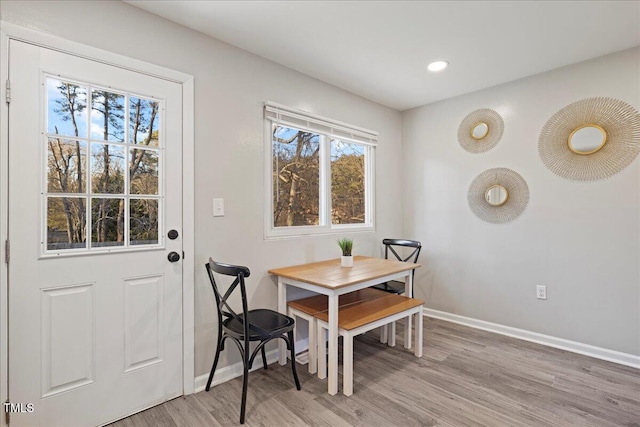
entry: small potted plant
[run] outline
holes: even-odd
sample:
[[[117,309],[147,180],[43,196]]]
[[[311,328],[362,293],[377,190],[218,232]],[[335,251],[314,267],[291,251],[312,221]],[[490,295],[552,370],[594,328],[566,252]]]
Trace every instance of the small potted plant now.
[[[353,244],[353,240],[349,238],[343,238],[337,241],[342,251],[341,264],[342,267],[353,267],[353,258],[352,254]]]

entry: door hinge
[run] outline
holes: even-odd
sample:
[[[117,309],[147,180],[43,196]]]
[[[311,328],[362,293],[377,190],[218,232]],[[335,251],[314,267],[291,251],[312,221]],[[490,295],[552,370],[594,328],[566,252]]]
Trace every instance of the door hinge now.
[[[8,238],[6,241],[5,239],[5,263],[8,264],[9,264],[10,258],[10,242]]]
[[[11,85],[10,80],[6,80],[6,102],[8,105],[11,101]]]

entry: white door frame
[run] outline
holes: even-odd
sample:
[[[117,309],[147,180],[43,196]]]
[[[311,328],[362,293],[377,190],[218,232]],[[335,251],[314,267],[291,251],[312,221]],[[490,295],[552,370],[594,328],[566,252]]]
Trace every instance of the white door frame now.
[[[195,386],[194,307],[195,232],[194,209],[194,83],[193,76],[148,63],[28,29],[5,21],[0,21],[0,206],[0,241],[1,245],[0,274],[0,416],[0,426],[5,426],[4,408],[1,403],[7,401],[8,383],[8,290],[7,286],[8,272],[7,265],[4,261],[5,253],[4,243],[8,235],[7,223],[8,207],[8,167],[9,133],[8,125],[9,111],[6,102],[5,83],[9,74],[9,40],[22,41],[43,47],[178,83],[182,85],[183,117],[182,141],[183,169],[183,222],[182,239],[185,256],[183,260],[183,391],[185,395],[194,393]]]

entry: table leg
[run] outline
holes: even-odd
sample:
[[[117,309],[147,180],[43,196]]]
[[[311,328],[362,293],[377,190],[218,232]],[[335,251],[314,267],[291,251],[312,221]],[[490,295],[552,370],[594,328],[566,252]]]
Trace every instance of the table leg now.
[[[279,313],[287,315],[286,285],[283,282],[281,276],[278,279],[278,309]],[[279,365],[285,365],[287,358],[287,353],[286,344],[284,340],[278,339],[278,349]],[[293,360],[292,363],[296,363]]]
[[[351,396],[353,393],[353,336],[349,330],[343,337],[343,392],[345,396]]]
[[[330,295],[328,298],[328,310],[329,318],[328,324],[329,328],[328,335],[328,349],[329,353],[328,358],[328,392],[331,396],[337,394],[338,388],[338,295]]]
[[[327,375],[327,357],[326,350],[327,338],[326,329],[317,321],[316,339],[316,343],[317,365],[317,375],[319,379],[325,379]]]
[[[316,328],[314,319],[311,315],[308,319],[308,337],[309,341],[308,354],[308,369],[309,373],[314,374],[317,372],[317,364],[318,360],[317,355],[318,345],[317,328]],[[324,353],[322,357],[326,357]],[[322,342],[324,343],[324,339]]]
[[[404,336],[404,347],[408,349],[411,348],[412,316],[408,316],[405,321]],[[411,297],[413,294],[413,275],[411,270],[405,278],[405,295]]]

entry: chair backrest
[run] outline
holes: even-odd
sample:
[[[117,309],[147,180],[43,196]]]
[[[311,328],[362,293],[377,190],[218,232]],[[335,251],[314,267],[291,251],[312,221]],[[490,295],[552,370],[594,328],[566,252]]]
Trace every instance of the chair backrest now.
[[[222,317],[235,319],[244,325],[245,333],[246,338],[249,334],[249,323],[242,320],[248,318],[248,307],[245,283],[244,278],[250,276],[250,271],[247,267],[221,263],[217,262],[210,258],[208,263],[205,266],[211,282],[216,302],[217,313],[219,325],[222,325],[223,320]],[[239,287],[242,299],[242,316],[239,316],[229,305],[228,300],[233,291]],[[221,275],[236,277],[224,294],[221,293],[216,282],[213,272],[217,273]]]
[[[390,251],[394,255],[397,260],[404,262],[409,262],[416,263],[418,259],[421,249],[422,245],[419,241],[400,239],[383,239],[382,243],[385,247],[385,259],[388,259]],[[400,247],[409,248],[413,248],[413,249],[408,256],[404,257],[399,254],[398,253],[395,248],[399,248]]]

